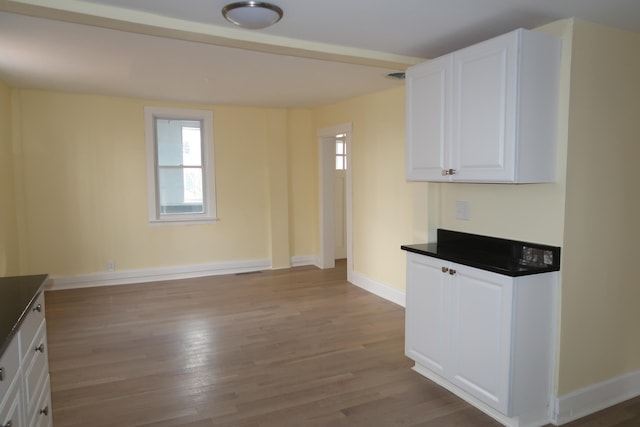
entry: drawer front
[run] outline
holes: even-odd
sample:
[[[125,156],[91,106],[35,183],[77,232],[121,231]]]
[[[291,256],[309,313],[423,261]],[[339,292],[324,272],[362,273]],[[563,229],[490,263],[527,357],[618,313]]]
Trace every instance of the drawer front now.
[[[29,424],[30,427],[52,427],[52,411],[51,404],[50,381],[49,375],[47,375],[43,389],[34,410],[31,414],[31,421]]]
[[[33,344],[34,338],[45,318],[45,308],[44,291],[42,291],[34,303],[29,307],[29,311],[20,328],[19,335],[20,337],[21,359],[23,359],[31,353],[30,348]]]
[[[24,378],[24,387],[25,405],[29,414],[35,409],[35,405],[41,393],[48,375],[48,368],[46,332],[46,322],[42,322],[41,326],[36,335],[33,344],[28,350],[31,354],[27,354],[23,360]]]
[[[12,427],[25,427],[26,425],[23,419],[21,388],[22,379],[19,375],[8,390],[8,392],[5,397],[4,402],[0,404],[0,426],[5,426],[10,422]]]
[[[10,385],[17,375],[19,367],[19,339],[16,334],[12,340],[0,359],[0,403],[1,403],[8,390]]]

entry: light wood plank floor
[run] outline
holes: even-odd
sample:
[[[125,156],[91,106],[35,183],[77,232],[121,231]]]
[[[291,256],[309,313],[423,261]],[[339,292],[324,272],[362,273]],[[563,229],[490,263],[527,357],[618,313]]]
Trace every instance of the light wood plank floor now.
[[[495,421],[411,370],[412,363],[404,355],[404,309],[345,282],[345,262],[339,262],[336,269],[327,270],[305,267],[265,272],[121,286],[46,292],[46,300],[54,427],[147,426],[247,426],[499,426]],[[634,400],[572,426],[640,426],[640,399]]]

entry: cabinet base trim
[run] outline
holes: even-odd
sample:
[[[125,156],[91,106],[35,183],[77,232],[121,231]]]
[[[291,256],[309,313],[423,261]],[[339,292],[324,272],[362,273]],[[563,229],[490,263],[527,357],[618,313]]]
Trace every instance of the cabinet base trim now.
[[[468,403],[486,414],[505,426],[510,427],[542,427],[550,422],[549,417],[546,410],[533,413],[517,417],[508,417],[475,398],[471,395],[445,379],[436,374],[430,370],[416,363],[412,369],[418,373],[453,393],[464,400]]]
[[[552,422],[556,425],[559,425],[567,423],[625,401],[635,397],[640,396],[640,371],[635,371],[573,392],[556,398],[554,404],[555,409]]]

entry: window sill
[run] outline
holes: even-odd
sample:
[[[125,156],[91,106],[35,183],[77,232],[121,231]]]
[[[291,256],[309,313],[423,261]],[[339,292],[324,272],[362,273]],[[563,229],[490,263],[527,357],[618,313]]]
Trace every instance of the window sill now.
[[[174,218],[168,219],[149,219],[149,225],[154,226],[161,226],[192,225],[216,224],[219,220],[218,218],[209,218],[211,217],[203,218],[197,218],[189,217],[191,218],[175,219]]]

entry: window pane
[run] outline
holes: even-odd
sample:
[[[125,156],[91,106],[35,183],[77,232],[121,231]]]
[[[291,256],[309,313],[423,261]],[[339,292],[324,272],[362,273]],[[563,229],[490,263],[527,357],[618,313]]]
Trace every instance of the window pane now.
[[[344,157],[340,156],[336,156],[336,170],[343,170],[344,168]]]
[[[160,212],[163,214],[180,213],[204,213],[202,193],[202,170],[199,168],[160,167],[158,171],[159,197]]]
[[[345,146],[344,141],[337,140],[336,143],[336,154],[341,155],[345,154],[344,149]]]
[[[202,142],[200,128],[198,127],[185,127],[182,128],[183,158],[183,164],[186,166],[202,166],[201,150]]]
[[[203,198],[202,168],[186,168],[183,170],[184,186],[184,203],[198,203],[202,206]]]
[[[202,166],[201,153],[201,124],[199,121],[174,119],[164,119],[156,118],[156,124],[157,146],[157,160],[159,166],[179,166],[183,165],[196,166]]]

